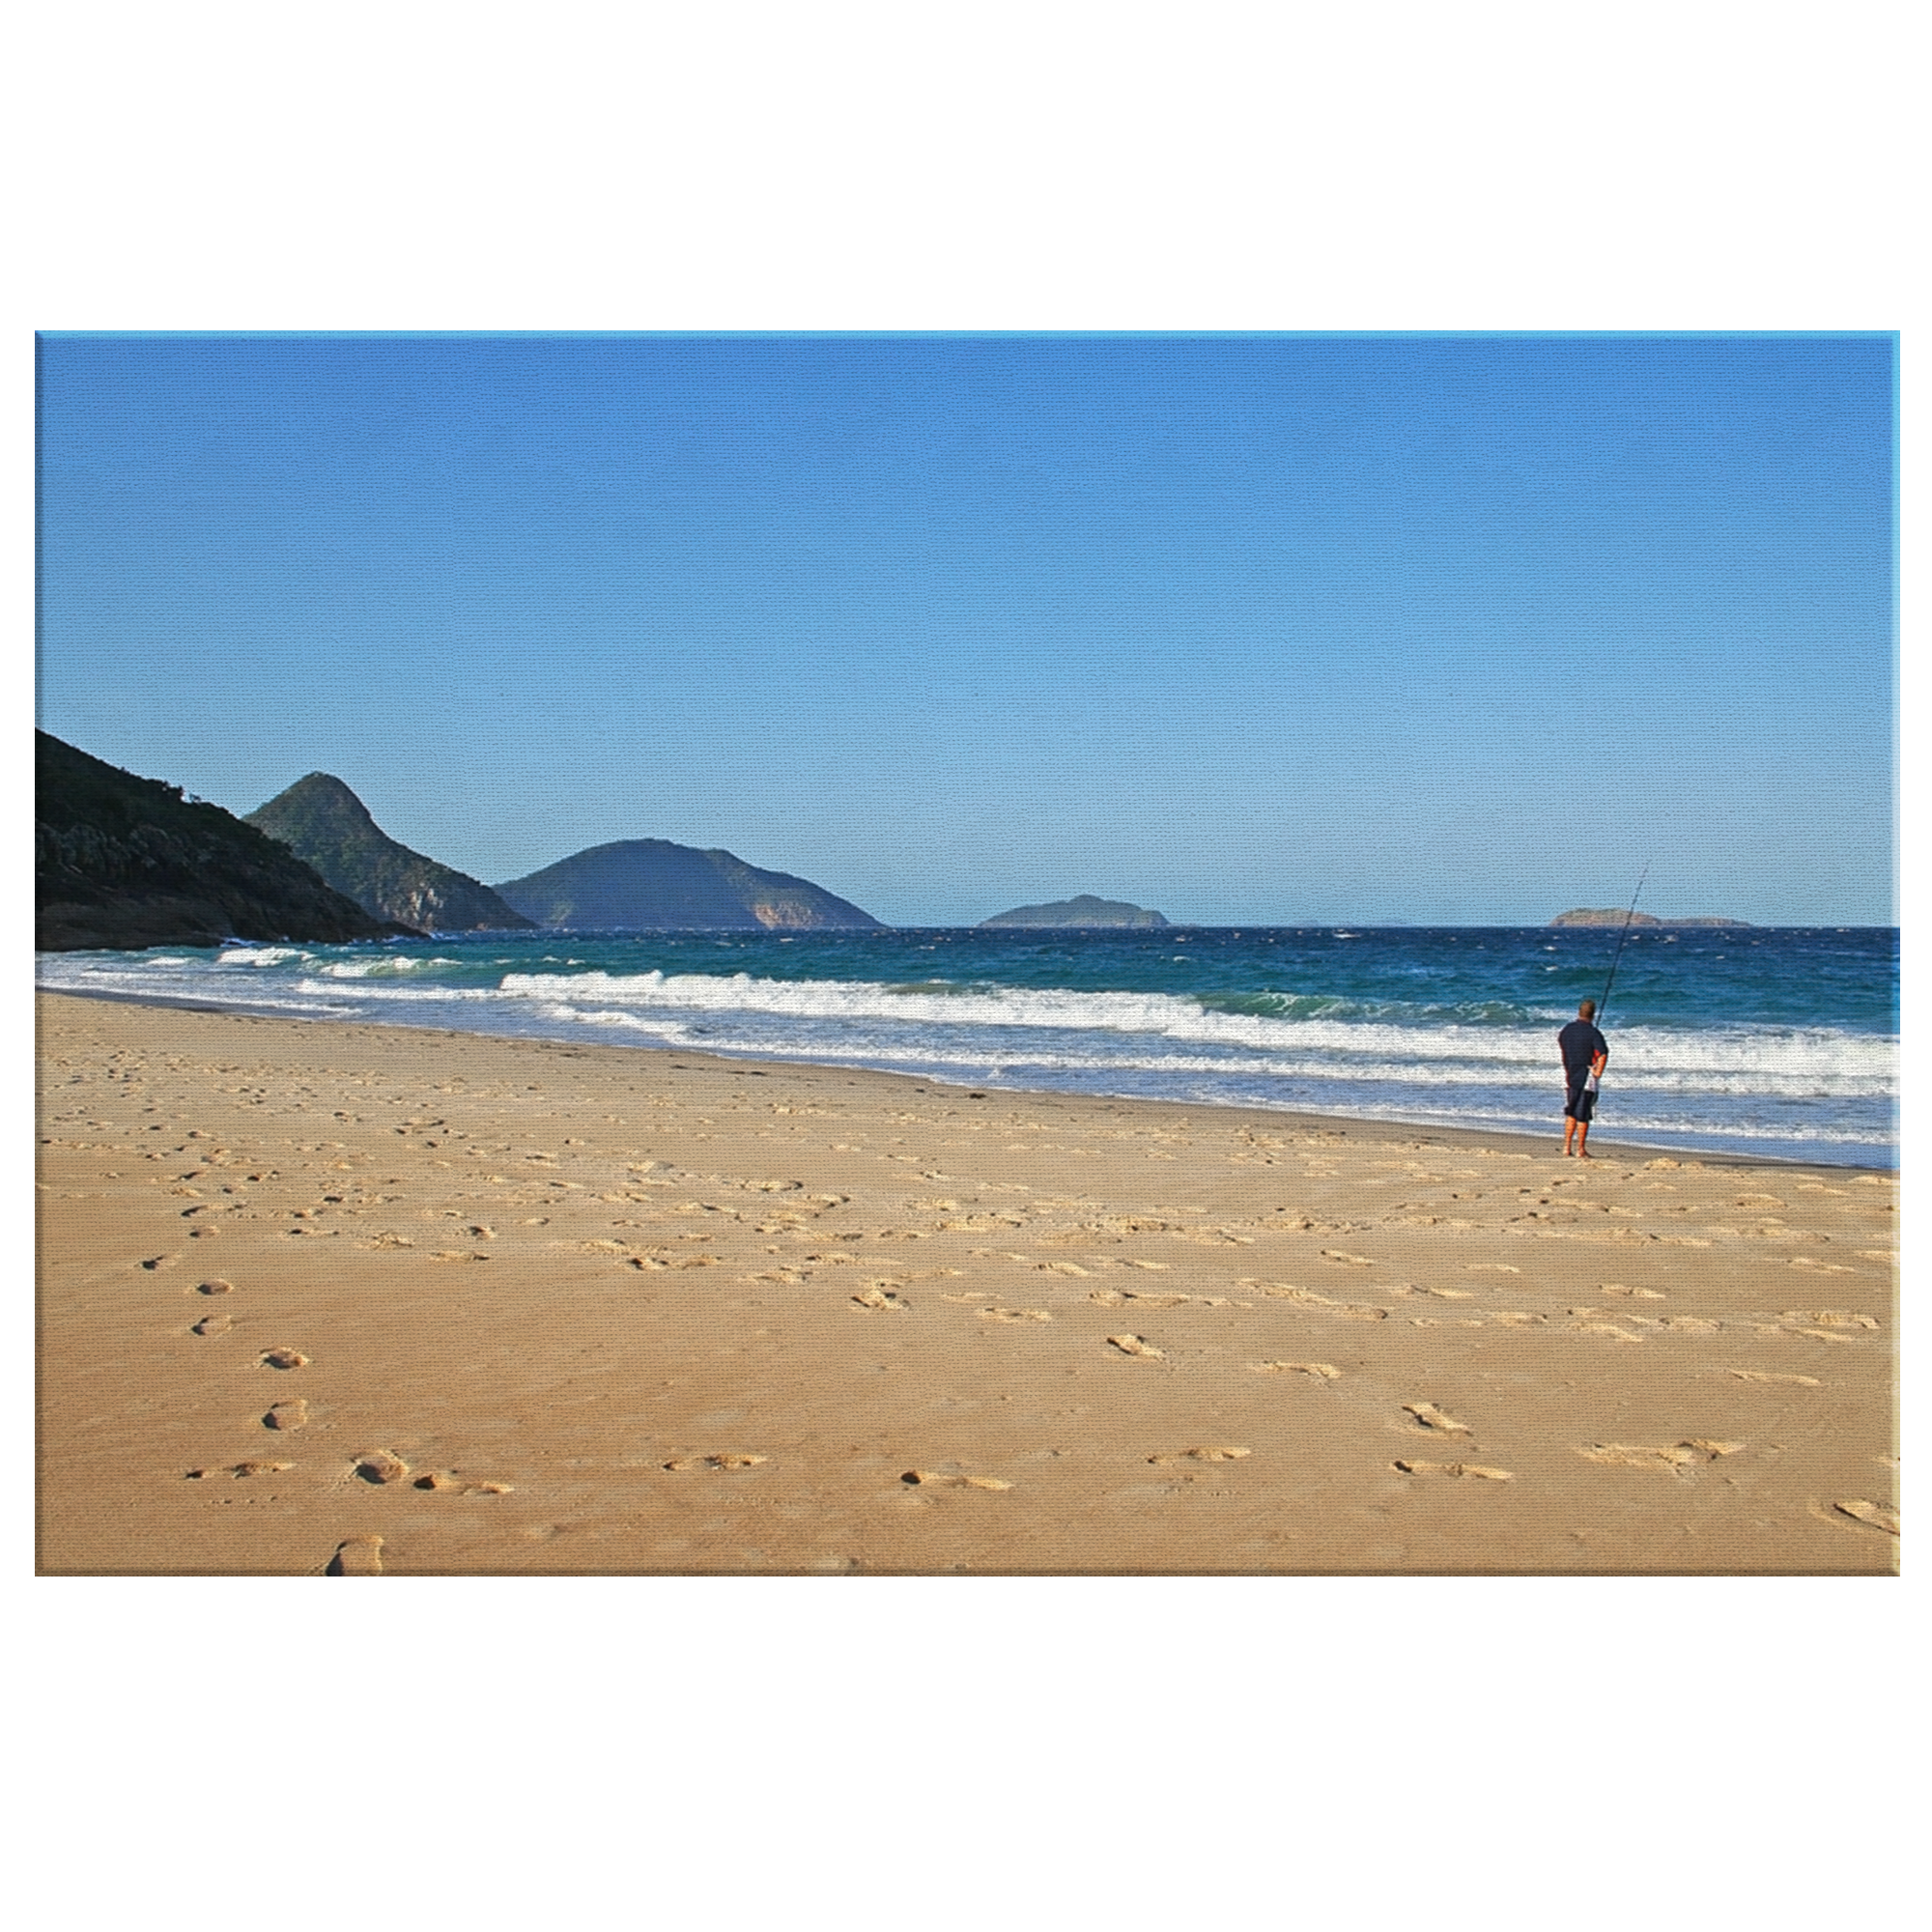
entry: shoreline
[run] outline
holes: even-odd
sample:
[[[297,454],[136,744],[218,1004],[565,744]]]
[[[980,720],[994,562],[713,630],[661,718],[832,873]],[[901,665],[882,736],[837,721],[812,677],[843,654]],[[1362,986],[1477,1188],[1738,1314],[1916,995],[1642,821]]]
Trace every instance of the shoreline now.
[[[38,1567],[42,1574],[1157,1575],[1890,1574],[1896,1569],[1896,1178],[1614,1151],[1578,1164],[1548,1142],[1171,1102],[960,1088],[896,1073],[43,994],[38,997]]]
[[[766,1059],[650,1045],[623,1045],[564,1036],[481,1032],[355,1016],[326,1020],[241,1004],[226,1005],[97,988],[47,988],[35,986],[36,999],[71,999],[212,1014],[226,1014],[323,1028],[387,1028],[401,1034],[486,1041],[523,1041],[626,1055],[681,1056],[724,1068],[752,1065],[770,1071],[813,1068],[918,1083],[960,1094],[981,1091],[967,1083],[837,1061]],[[986,1094],[1037,1099],[1061,1098],[1131,1106],[1191,1107],[1214,1115],[1240,1115],[1331,1128],[1339,1122],[1368,1133],[1376,1129],[1403,1137],[1424,1134],[1472,1145],[1506,1144],[1522,1151],[1547,1152],[1546,1139],[1562,1140],[1562,1115],[1555,1108],[1548,1137],[1520,1129],[1447,1125],[1439,1122],[1127,1094],[1097,1094],[1078,1089],[991,1087]],[[1846,1174],[1897,1176],[1897,1163],[1816,1160],[1788,1155],[1746,1153],[1630,1140],[1598,1139],[1592,1158],[1613,1158],[1621,1149],[1631,1155],[1667,1156],[1715,1166],[1770,1167]]]

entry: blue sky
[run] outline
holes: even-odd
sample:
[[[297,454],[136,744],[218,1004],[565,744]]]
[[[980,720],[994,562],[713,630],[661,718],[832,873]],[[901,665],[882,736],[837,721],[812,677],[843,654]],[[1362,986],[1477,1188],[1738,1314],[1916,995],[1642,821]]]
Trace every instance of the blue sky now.
[[[1889,336],[46,336],[40,339],[40,724],[87,751],[244,811],[315,768],[346,779],[393,837],[492,882],[615,838],[668,837],[813,878],[894,923],[971,923],[1014,903],[1097,891],[1200,923],[1539,922],[1569,905],[1624,902],[1647,864],[1649,907],[1793,923],[1892,919],[1894,346]]]

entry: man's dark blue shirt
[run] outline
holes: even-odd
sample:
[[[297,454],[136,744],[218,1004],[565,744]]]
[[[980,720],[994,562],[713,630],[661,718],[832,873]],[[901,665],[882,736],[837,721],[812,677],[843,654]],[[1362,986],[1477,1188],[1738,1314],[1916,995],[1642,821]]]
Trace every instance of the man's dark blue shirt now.
[[[1562,1029],[1557,1037],[1567,1076],[1573,1082],[1579,1082],[1587,1076],[1597,1057],[1607,1058],[1608,1048],[1604,1036],[1593,1023],[1577,1018]]]

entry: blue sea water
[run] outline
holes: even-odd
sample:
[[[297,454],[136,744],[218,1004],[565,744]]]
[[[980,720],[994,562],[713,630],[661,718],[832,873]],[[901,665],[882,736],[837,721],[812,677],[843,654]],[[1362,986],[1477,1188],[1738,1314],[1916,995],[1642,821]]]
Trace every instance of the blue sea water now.
[[[372,946],[268,945],[39,955],[38,982],[50,990],[115,993],[321,1019],[374,1021],[890,1069],[982,1089],[1052,1090],[1300,1110],[1440,1126],[1560,1132],[1561,1080],[1553,1036],[1583,997],[1601,997],[1619,935],[1600,928],[1322,928],[1060,932],[957,929],[853,933],[469,934]],[[1599,1111],[1599,1142],[1875,1165],[1895,1163],[1898,942],[1893,928],[1633,929],[1603,1021],[1612,1048]]]

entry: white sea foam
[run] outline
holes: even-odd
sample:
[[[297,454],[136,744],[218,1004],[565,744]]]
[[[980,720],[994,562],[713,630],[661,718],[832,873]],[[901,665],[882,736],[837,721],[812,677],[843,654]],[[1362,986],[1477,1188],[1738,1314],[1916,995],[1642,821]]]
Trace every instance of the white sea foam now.
[[[389,978],[457,965],[457,961],[437,957],[420,958],[401,953],[385,953],[375,957],[325,962],[315,965],[313,970],[327,978],[339,980],[361,980]]]
[[[452,986],[418,986],[385,983],[369,987],[371,1000],[377,1004],[431,1004],[451,1001],[492,1003],[503,1003],[506,997],[499,988]],[[359,988],[358,982],[366,983],[377,976],[360,974],[327,978],[305,978],[295,982],[298,990],[314,993],[327,993],[354,1000]]]
[[[218,953],[216,963],[222,965],[244,965],[261,968],[271,967],[290,960],[309,956],[297,949],[267,947],[239,946],[226,949]]]
[[[1336,1050],[1280,1054],[1136,1051],[1125,1043],[1111,1052],[1050,1043],[1043,1039],[974,1038],[977,1029],[841,1029],[838,1036],[849,1054],[876,1054],[963,1065],[985,1065],[989,1059],[1043,1072],[1108,1070],[1264,1076],[1423,1089],[1507,1088],[1541,1093],[1559,1085],[1548,1051],[1533,1062],[1353,1056]],[[1892,1091],[1885,1075],[1776,1071],[1762,1065],[1746,1072],[1713,1074],[1694,1067],[1656,1066],[1641,1070],[1624,1067],[1606,1084],[1620,1093],[1702,1094],[1793,1098],[1886,1096]],[[552,1000],[536,1007],[545,1019],[639,1033],[713,1051],[772,1051],[772,1034],[699,1032],[674,1012],[586,1007]],[[935,1035],[953,1042],[950,1048],[935,1051]],[[729,1009],[712,1017],[732,1018]]]
[[[944,994],[869,982],[756,980],[749,976],[648,975],[620,978],[594,971],[577,976],[506,974],[502,993],[571,1005],[593,999],[604,1021],[642,1010],[924,1024],[1150,1036],[1196,1044],[1293,1054],[1294,1067],[1309,1071],[1312,1056],[1345,1078],[1350,1067],[1367,1079],[1492,1079],[1521,1071],[1547,1082],[1555,1056],[1552,1036],[1543,1029],[1394,1025],[1383,1022],[1275,1018],[1208,1009],[1192,998],[1165,994],[992,988]],[[1636,1027],[1618,1034],[1613,1042],[1614,1080],[1624,1083],[1721,1085],[1724,1092],[1763,1092],[1767,1082],[1792,1082],[1791,1091],[1890,1092],[1897,1051],[1889,1039],[1822,1029],[1688,1032]]]

